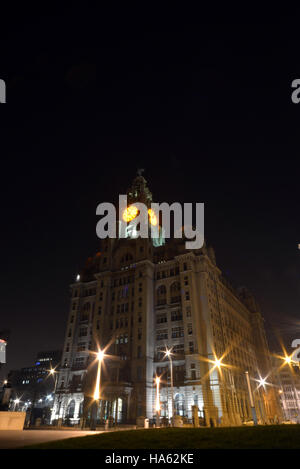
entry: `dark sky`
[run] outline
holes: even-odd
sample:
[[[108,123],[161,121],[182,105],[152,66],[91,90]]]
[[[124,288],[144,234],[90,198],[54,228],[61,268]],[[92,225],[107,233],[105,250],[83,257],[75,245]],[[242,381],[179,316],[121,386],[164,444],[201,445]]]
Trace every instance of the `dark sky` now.
[[[97,248],[95,209],[100,202],[112,201],[126,190],[140,166],[145,168],[145,176],[156,201],[205,202],[205,238],[215,248],[218,264],[235,286],[247,284],[261,304],[271,344],[275,347],[274,334],[279,332],[288,343],[300,335],[300,269],[299,176],[300,106],[291,102],[291,81],[300,77],[300,33],[297,18],[299,12],[273,8],[272,12],[248,10],[200,11],[175,7],[165,12],[155,6],[147,12],[116,7],[113,13],[88,7],[44,14],[18,11],[7,17],[0,39],[0,77],[7,81],[7,104],[0,106],[1,221],[0,328],[10,328],[11,336],[7,350],[8,369],[31,365],[38,351],[62,347],[69,302],[69,285],[84,262]]]

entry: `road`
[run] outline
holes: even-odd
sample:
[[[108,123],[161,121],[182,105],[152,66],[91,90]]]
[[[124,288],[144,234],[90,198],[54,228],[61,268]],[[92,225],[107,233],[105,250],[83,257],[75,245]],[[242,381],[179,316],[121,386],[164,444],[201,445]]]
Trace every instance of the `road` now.
[[[102,433],[102,431],[61,430],[18,430],[0,430],[0,449],[7,449],[21,447],[29,445],[58,440],[70,438],[90,435],[94,435],[98,433]]]

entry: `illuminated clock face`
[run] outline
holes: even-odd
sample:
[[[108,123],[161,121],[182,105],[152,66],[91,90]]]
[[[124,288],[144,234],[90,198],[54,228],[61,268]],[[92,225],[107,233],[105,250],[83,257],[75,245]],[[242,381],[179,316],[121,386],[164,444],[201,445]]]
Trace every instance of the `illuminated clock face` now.
[[[138,214],[138,208],[133,205],[131,205],[124,210],[123,215],[123,219],[125,222],[129,222],[133,220]]]
[[[122,216],[124,222],[128,223],[126,230],[126,237],[134,238],[138,238],[138,235],[135,224],[129,223],[138,216],[139,212],[138,208],[134,205],[131,205],[125,209]],[[158,218],[156,214],[153,209],[149,208],[148,211],[148,216],[149,224],[153,226],[153,227],[157,227],[157,237],[153,238],[153,245],[158,246],[163,245],[165,241],[164,238],[163,232],[160,226],[158,226]]]
[[[139,211],[136,206],[132,205],[131,205],[124,210],[123,215],[122,217],[125,222],[129,222],[136,218],[139,212]],[[149,210],[148,208],[148,213],[149,221],[151,225],[156,226],[158,222],[157,217],[154,211],[150,208]]]

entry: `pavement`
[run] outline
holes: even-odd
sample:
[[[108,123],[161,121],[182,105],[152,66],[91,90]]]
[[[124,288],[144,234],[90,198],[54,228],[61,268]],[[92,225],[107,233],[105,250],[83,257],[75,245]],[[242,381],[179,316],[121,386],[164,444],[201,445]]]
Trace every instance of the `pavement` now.
[[[92,435],[103,433],[103,431],[93,431],[71,430],[32,430],[0,430],[0,449],[8,449],[22,447],[24,446],[65,439],[70,438]]]

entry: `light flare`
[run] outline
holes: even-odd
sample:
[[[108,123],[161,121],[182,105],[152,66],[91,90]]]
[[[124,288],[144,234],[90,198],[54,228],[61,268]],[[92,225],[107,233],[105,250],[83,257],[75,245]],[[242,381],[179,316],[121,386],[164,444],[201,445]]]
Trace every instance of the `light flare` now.
[[[138,210],[136,206],[132,205],[131,205],[125,209],[123,213],[123,219],[125,222],[129,222],[135,218],[136,218],[137,214],[138,214]]]
[[[97,372],[96,382],[95,386],[94,395],[94,400],[99,400],[100,398],[100,387],[101,369],[101,365],[104,358],[105,354],[103,350],[99,350],[97,354],[98,365]]]
[[[150,208],[149,207],[148,212],[150,223],[151,225],[156,226],[158,222],[157,217],[154,211],[152,211],[154,210]]]

